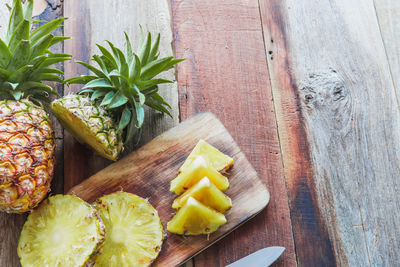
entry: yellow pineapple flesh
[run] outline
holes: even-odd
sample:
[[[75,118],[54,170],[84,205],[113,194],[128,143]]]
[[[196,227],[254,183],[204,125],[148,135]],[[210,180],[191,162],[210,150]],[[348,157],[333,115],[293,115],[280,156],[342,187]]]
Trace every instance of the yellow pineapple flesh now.
[[[189,189],[173,201],[172,208],[177,209],[181,208],[187,201],[191,197],[197,200],[203,204],[218,211],[219,212],[223,213],[232,207],[232,202],[230,198],[219,190],[206,176],[195,185]]]
[[[170,232],[183,235],[192,235],[209,234],[215,232],[219,227],[227,222],[224,215],[204,205],[192,197],[189,197],[181,209],[180,208],[167,226],[167,230]]]
[[[191,168],[191,166],[196,159],[200,156],[205,160],[206,165],[211,167],[220,172],[223,172],[227,170],[232,167],[234,162],[233,158],[232,158],[218,150],[218,149],[212,146],[205,141],[201,139],[197,144],[181,167],[178,173],[184,172]]]
[[[170,191],[175,193],[179,195],[185,191],[190,188],[198,182],[204,177],[208,177],[217,188],[223,191],[229,188],[229,182],[227,178],[221,174],[216,170],[208,165],[206,159],[202,155],[196,157],[196,159],[192,161],[190,166],[187,166],[183,172],[179,173],[175,179],[171,181],[170,187]]]
[[[40,201],[44,198],[49,190],[51,181],[53,177],[54,163],[54,146],[55,148],[54,136],[49,117],[44,109],[27,100],[14,101],[12,100],[4,100],[0,102],[0,211],[12,212],[25,212],[37,206]]]

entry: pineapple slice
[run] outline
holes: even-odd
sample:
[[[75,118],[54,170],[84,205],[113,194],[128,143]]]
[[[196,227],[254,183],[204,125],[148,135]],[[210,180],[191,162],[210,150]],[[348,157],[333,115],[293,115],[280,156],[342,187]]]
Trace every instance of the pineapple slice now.
[[[192,235],[209,234],[215,232],[219,227],[227,222],[224,215],[204,205],[192,197],[189,197],[183,207],[179,210],[168,224],[166,229],[170,232],[183,235]]]
[[[178,174],[179,173],[187,171],[190,167],[195,159],[200,156],[204,158],[206,162],[207,166],[213,167],[215,169],[220,172],[225,171],[232,167],[234,162],[232,158],[224,154],[214,147],[209,144],[203,140],[199,140],[199,141],[186,160],[179,170]]]
[[[223,213],[232,207],[232,202],[230,198],[223,193],[206,177],[205,177],[199,181],[199,182],[184,193],[182,195],[175,199],[172,205],[172,208],[177,209],[181,208],[191,196],[203,204],[218,211],[219,212]]]
[[[157,257],[161,249],[163,238],[163,230],[161,222],[156,210],[145,200],[135,195],[124,192],[119,192],[104,196],[97,200],[94,204],[98,211],[106,226],[107,234],[102,254],[97,257],[94,266],[108,267],[149,266]]]
[[[175,194],[179,195],[200,181],[204,176],[208,177],[213,184],[220,190],[224,191],[229,188],[229,183],[228,179],[213,168],[208,166],[206,159],[202,156],[197,156],[195,160],[191,163],[190,167],[185,168],[185,171],[180,173],[175,179],[171,181],[170,187],[170,191],[175,193]]]
[[[74,196],[68,195],[55,195],[47,199],[36,209],[32,211],[24,225],[18,243],[18,253],[20,260],[22,266],[59,266],[68,267],[85,266],[90,259],[99,253],[104,240],[104,225],[100,219],[95,209],[82,200]]]

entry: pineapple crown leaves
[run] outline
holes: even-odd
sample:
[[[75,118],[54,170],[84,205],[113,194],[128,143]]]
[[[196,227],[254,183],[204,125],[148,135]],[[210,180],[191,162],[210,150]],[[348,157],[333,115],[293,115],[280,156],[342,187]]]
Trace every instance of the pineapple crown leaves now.
[[[26,0],[23,5],[20,0],[14,0],[9,21],[8,28],[5,38],[0,40],[0,98],[19,100],[23,98],[28,98],[38,104],[42,102],[49,102],[48,96],[51,94],[59,95],[50,86],[44,85],[42,81],[48,81],[65,82],[58,76],[64,74],[61,70],[51,67],[53,64],[67,60],[70,60],[71,56],[67,54],[59,54],[53,53],[48,49],[55,44],[68,39],[68,37],[58,36],[54,36],[50,33],[56,28],[61,27],[65,18],[56,19],[46,23],[32,31],[32,25],[43,21],[32,21],[33,0]]]
[[[127,34],[125,32],[125,53],[108,41],[109,49],[97,44],[101,54],[93,56],[92,60],[97,62],[98,68],[84,62],[76,61],[91,71],[95,75],[86,75],[69,79],[66,82],[70,84],[84,84],[81,94],[88,94],[91,98],[91,100],[111,111],[118,120],[118,131],[125,131],[125,143],[129,142],[137,133],[141,133],[141,128],[144,121],[144,106],[146,105],[162,113],[165,113],[172,117],[169,104],[158,94],[158,85],[165,83],[173,83],[173,81],[154,77],[159,74],[172,68],[178,63],[184,60],[171,57],[159,58],[160,33],[152,43],[152,36],[149,31],[146,35],[141,31],[137,54],[133,52],[131,43]]]

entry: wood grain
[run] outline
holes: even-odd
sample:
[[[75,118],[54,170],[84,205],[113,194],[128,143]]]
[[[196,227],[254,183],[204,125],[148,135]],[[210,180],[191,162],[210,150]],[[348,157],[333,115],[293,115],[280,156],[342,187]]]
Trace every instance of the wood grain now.
[[[260,20],[258,0],[229,0],[225,1],[199,0],[172,0],[172,7],[176,55],[187,59],[179,65],[177,78],[179,87],[181,120],[199,111],[212,111],[222,121],[239,145],[270,190],[271,201],[267,208],[253,220],[247,223],[241,228],[195,258],[195,266],[224,266],[263,247],[277,245],[286,247],[286,251],[274,266],[296,266],[296,261],[284,176],[269,78]]]
[[[123,190],[140,196],[147,199],[157,210],[164,226],[164,230],[167,234],[161,253],[154,266],[176,266],[186,261],[239,226],[259,212],[266,206],[269,200],[269,194],[267,188],[225,128],[212,113],[202,113],[191,118],[154,139],[149,143],[117,162],[113,164],[71,189],[69,193],[82,198],[90,203],[103,195]],[[204,139],[224,153],[234,158],[234,166],[229,172],[230,187],[225,193],[232,199],[233,207],[225,213],[228,222],[217,231],[209,236],[186,237],[169,233],[166,229],[167,222],[172,218],[174,211],[171,206],[176,195],[168,191],[170,182],[175,177],[179,168],[200,139]]]
[[[70,18],[65,24],[65,32],[66,36],[72,36],[73,40],[66,42],[65,52],[73,54],[75,59],[88,62],[93,54],[98,53],[95,43],[106,45],[104,40],[109,40],[121,48],[124,43],[124,30],[130,36],[134,46],[136,47],[140,30],[139,25],[155,34],[161,31],[160,56],[173,55],[171,44],[172,38],[170,12],[167,0],[135,1],[124,0],[110,1],[100,1],[94,0],[84,1],[72,0],[64,2],[66,16]],[[64,156],[65,164],[65,191],[111,163],[111,162],[99,157],[75,141],[70,135],[65,134],[65,152]],[[172,107],[173,119],[150,110],[146,110],[146,119],[143,127],[144,131],[141,144],[145,143],[178,123],[179,117],[177,85],[173,84],[160,86],[160,93]],[[88,73],[85,69],[72,62],[66,65],[66,78]],[[66,94],[79,91],[80,86],[72,86],[66,89]],[[163,76],[174,81],[174,70],[171,70]],[[126,147],[125,156],[135,148],[132,144]]]
[[[396,189],[399,185],[400,161],[399,148],[399,105],[392,81],[372,1],[347,1],[343,0],[325,1],[272,1],[260,0],[266,49],[269,55],[268,61],[278,122],[278,126],[286,175],[299,266],[396,266],[400,260],[399,196]]]
[[[9,267],[13,267],[20,266],[19,260],[17,254],[17,244],[20,232],[21,229],[26,219],[26,214],[19,215],[0,213],[0,266]],[[51,116],[56,140],[56,163],[54,177],[51,186],[51,193],[62,193],[63,183],[63,132],[61,127],[54,118],[55,117]],[[49,21],[63,16],[63,12],[61,0],[36,0],[34,3],[34,15],[36,20],[40,20]],[[0,2],[0,36],[5,36],[7,29],[9,17],[8,9],[5,6],[6,3],[12,6],[12,0],[8,0]],[[45,82],[58,91],[62,96],[63,90],[63,86],[54,82]],[[52,47],[52,51],[56,53],[62,53],[64,44],[60,43]],[[52,34],[62,36],[63,34],[63,29],[62,27],[55,30]],[[59,63],[56,67],[63,70],[63,63]],[[42,23],[36,25],[36,27],[40,27]]]

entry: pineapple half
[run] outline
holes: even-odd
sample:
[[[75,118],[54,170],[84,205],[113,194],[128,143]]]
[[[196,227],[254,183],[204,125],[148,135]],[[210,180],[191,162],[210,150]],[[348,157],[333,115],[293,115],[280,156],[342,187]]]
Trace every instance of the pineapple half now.
[[[217,188],[223,191],[227,190],[229,186],[229,182],[227,178],[221,174],[215,169],[209,166],[207,160],[206,162],[207,156],[206,154],[197,156],[191,163],[191,165],[186,167],[183,172],[180,172],[176,178],[171,181],[170,186],[170,191],[178,195],[182,194],[185,191],[193,186],[200,181],[203,177],[207,177]]]
[[[99,198],[94,204],[105,224],[107,233],[102,253],[95,260],[94,266],[105,267],[130,267],[149,266],[157,257],[161,249],[163,238],[163,228],[159,217],[156,210],[144,199],[132,194],[124,192],[117,192]]]
[[[58,94],[50,87],[46,85],[41,81],[52,81],[63,82],[59,75],[64,73],[50,65],[70,59],[70,55],[53,53],[49,50],[51,46],[68,38],[55,36],[50,33],[56,28],[60,27],[65,19],[61,18],[45,23],[35,30],[31,31],[32,27],[38,21],[32,21],[33,0],[26,0],[22,6],[21,0],[14,0],[6,36],[0,40],[0,211],[12,213],[20,213],[28,211],[37,206],[50,189],[50,183],[53,177],[54,167],[54,153],[55,141],[50,119],[48,114],[42,106],[42,102],[50,102],[49,94]]]
[[[209,234],[215,232],[219,227],[227,222],[227,221],[224,215],[212,209],[201,203],[192,197],[189,197],[183,206],[175,215],[169,223],[168,221],[167,230],[170,232],[182,235],[192,235]]]
[[[18,244],[18,253],[22,267],[27,266],[54,267],[54,266],[73,267],[86,266],[87,263],[100,252],[104,240],[105,228],[96,210],[89,204],[77,197],[69,195],[55,195],[47,199],[36,209],[30,214],[22,229]]]
[[[93,61],[97,62],[98,68],[83,62],[77,62],[90,70],[92,74],[66,80],[70,84],[84,84],[80,94],[86,97],[72,96],[67,96],[52,103],[51,109],[64,127],[79,141],[86,144],[103,157],[113,160],[117,159],[123,147],[122,138],[126,144],[136,135],[140,136],[144,118],[144,105],[171,116],[169,111],[170,107],[158,93],[158,84],[173,83],[172,81],[155,77],[163,72],[167,71],[183,60],[171,57],[158,58],[159,52],[160,34],[152,43],[152,37],[149,32],[145,38],[142,32],[137,53],[133,53],[131,43],[126,33],[125,53],[108,41],[110,50],[98,44],[101,54],[93,56]]]
[[[232,207],[232,202],[230,198],[219,190],[206,176],[195,185],[189,189],[173,201],[172,208],[176,209],[180,209],[187,201],[191,197],[197,200],[203,204],[218,211],[219,212],[223,213]]]

